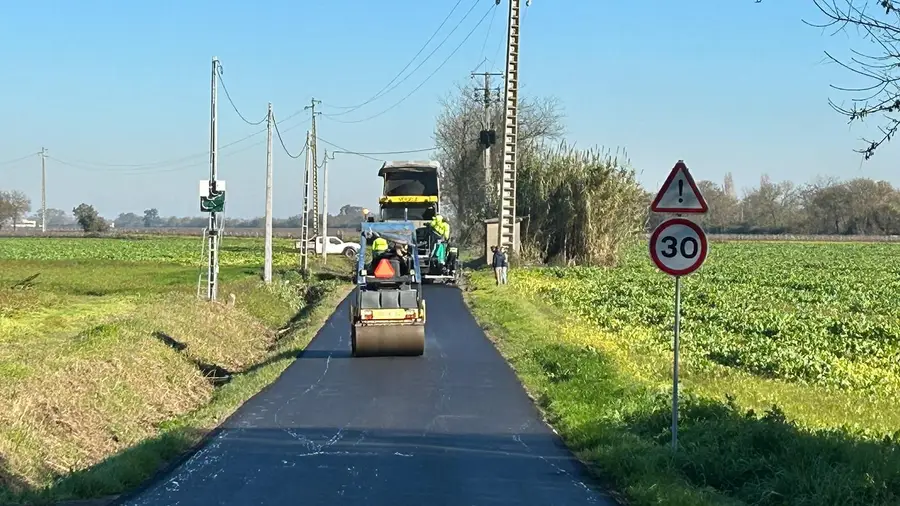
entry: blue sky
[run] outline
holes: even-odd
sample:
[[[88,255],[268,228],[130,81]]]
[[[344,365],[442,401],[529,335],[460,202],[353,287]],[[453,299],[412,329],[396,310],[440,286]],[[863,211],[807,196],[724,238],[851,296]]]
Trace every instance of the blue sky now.
[[[325,2],[152,1],[31,1],[6,4],[0,23],[0,129],[0,162],[48,148],[48,206],[70,210],[83,201],[94,205],[106,217],[156,206],[163,215],[197,215],[197,184],[208,172],[210,60],[215,55],[223,62],[225,84],[242,113],[253,122],[264,118],[267,101],[274,104],[276,117],[286,118],[316,98],[325,114],[343,111],[327,105],[355,105],[374,95],[407,63],[457,0],[332,0]],[[644,184],[654,190],[677,159],[684,159],[696,178],[720,181],[730,170],[739,188],[755,185],[764,171],[774,178],[805,182],[818,175],[874,177],[900,185],[900,176],[892,166],[899,147],[890,144],[863,165],[854,150],[872,127],[851,126],[827,105],[828,97],[845,102],[851,97],[828,86],[860,84],[846,71],[824,63],[824,49],[843,55],[858,41],[803,24],[822,19],[811,0],[693,0],[689,2],[585,0],[533,0],[522,20],[521,75],[523,95],[558,97],[566,113],[567,138],[579,145],[626,149]],[[507,2],[503,1],[456,54],[414,94],[385,114],[349,125],[321,117],[318,137],[353,151],[376,152],[432,147],[439,98],[460,83],[471,83],[469,73],[486,57],[492,71],[502,70]],[[228,185],[230,216],[261,216],[264,210],[265,134],[221,150],[219,168]],[[494,4],[494,0],[462,0],[450,21],[419,59],[425,57],[476,1],[479,5],[431,59],[393,91],[339,120],[365,119],[390,107],[423,82]],[[330,166],[329,209],[348,203],[373,206],[378,194],[377,161],[340,153]],[[297,215],[301,208],[303,162],[286,156],[275,140],[275,216]],[[0,188],[24,190],[40,206],[40,163],[37,157],[0,167]],[[265,126],[247,126],[233,111],[219,88],[219,146],[255,133]],[[287,146],[294,154],[302,147],[309,116],[304,113],[281,125]],[[146,164],[195,156],[163,167]]]

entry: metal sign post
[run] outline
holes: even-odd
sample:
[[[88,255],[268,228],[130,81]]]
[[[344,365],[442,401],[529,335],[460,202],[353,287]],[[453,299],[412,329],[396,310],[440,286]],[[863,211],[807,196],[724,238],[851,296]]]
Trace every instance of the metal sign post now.
[[[679,392],[679,365],[681,310],[681,277],[697,270],[705,261],[708,251],[708,242],[704,230],[694,222],[679,216],[662,222],[652,233],[649,242],[650,258],[659,269],[675,278],[675,307],[673,351],[672,442],[672,450],[677,451]],[[708,210],[708,206],[683,161],[679,160],[673,168],[651,205],[651,211],[658,212],[690,213],[705,214]]]

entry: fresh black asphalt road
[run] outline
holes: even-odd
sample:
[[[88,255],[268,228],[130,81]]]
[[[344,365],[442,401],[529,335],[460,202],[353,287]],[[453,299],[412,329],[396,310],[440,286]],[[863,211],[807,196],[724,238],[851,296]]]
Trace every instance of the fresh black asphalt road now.
[[[179,467],[122,503],[129,505],[318,505],[463,506],[514,505],[518,506],[611,505],[615,502],[589,484],[590,478],[541,418],[513,372],[471,317],[458,288],[437,285],[425,287],[428,312],[425,356],[419,357],[350,358],[348,299],[343,302],[303,353],[274,384],[244,404],[209,442]]]

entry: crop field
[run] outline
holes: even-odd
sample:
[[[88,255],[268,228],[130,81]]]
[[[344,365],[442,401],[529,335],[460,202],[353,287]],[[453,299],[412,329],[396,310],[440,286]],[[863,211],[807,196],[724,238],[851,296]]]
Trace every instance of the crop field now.
[[[262,239],[225,237],[221,248],[220,299],[224,302],[234,293],[236,304],[211,305],[195,298],[203,248],[200,238],[159,236],[150,238],[0,238],[0,407],[0,503],[17,500],[30,505],[58,499],[89,498],[118,493],[139,483],[194,442],[244,400],[273,380],[314,332],[314,326],[328,315],[343,282],[315,266],[323,277],[306,282],[284,267],[295,266],[298,256],[289,240],[275,240],[275,283],[268,288],[260,282],[264,247]],[[328,260],[340,272],[343,259]]]
[[[79,260],[144,262],[161,263],[180,266],[201,265],[205,245],[200,237],[154,236],[137,236],[121,238],[0,238],[0,259],[5,260],[75,261]],[[261,266],[263,261],[263,241],[256,238],[231,237],[225,236],[221,243],[220,267],[241,266]],[[297,264],[298,252],[294,247],[295,240],[275,238],[273,242],[273,265],[278,266],[291,266]]]
[[[674,280],[655,269],[644,246],[633,248],[622,266],[610,269],[590,268],[512,269],[509,286],[495,287],[489,273],[475,273],[470,299],[477,317],[486,325],[573,448],[619,486],[637,504],[900,505],[900,373],[900,245],[884,244],[715,242],[701,271],[683,278],[682,300],[680,448],[673,460],[670,449],[672,334],[674,314]]]

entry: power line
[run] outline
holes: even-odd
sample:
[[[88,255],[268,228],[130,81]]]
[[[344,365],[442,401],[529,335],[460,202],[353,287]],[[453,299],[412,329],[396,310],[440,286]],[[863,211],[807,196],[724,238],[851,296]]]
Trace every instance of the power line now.
[[[447,22],[462,0],[457,0],[457,2],[446,16],[442,22],[403,69],[399,72],[380,90],[375,95],[364,102],[353,106],[336,106],[325,104],[328,107],[340,109],[350,109],[343,112],[334,114],[334,116],[346,114],[352,112],[386,94],[391,90],[384,91],[398,78],[403,74],[434,38],[441,29]],[[474,7],[474,4],[472,8],[450,33],[451,34],[455,31],[466,18]],[[438,48],[440,48],[447,39],[445,38],[432,53],[428,55],[422,63],[430,58]],[[407,79],[421,66],[421,62],[419,66],[403,79]],[[401,81],[398,85],[404,81]]]
[[[493,30],[494,22],[496,18],[496,14],[499,9],[494,9],[491,16],[491,20],[488,27],[482,47],[481,52],[481,57],[483,58],[482,63],[486,60],[485,53],[486,45]]]
[[[143,166],[139,165],[135,166],[126,166],[116,169],[108,166],[100,168],[96,166],[101,164],[95,164],[70,160],[66,160],[48,156],[47,158],[51,159],[61,164],[82,170],[93,172],[113,172],[117,174],[131,175],[144,174],[154,174],[179,171],[200,166],[206,165],[208,161],[199,161],[195,162],[178,164],[174,162],[164,165],[176,165],[171,167],[157,166],[159,167]],[[260,141],[250,144],[240,149],[229,152],[228,156],[247,151],[266,142],[264,139]],[[235,145],[259,134],[261,132],[257,132],[253,134],[224,145],[219,148],[221,150]],[[288,131],[303,125],[298,124],[285,129]],[[185,157],[177,161],[185,161],[192,157]],[[208,157],[209,151],[200,154]],[[193,158],[197,158],[196,154]]]
[[[74,159],[69,160],[65,163],[72,165],[84,165],[96,167],[114,167],[136,169],[148,169],[159,168],[176,164],[200,157],[208,158],[211,151],[208,150],[173,159],[139,164],[126,164],[97,162]],[[261,134],[266,132],[265,128],[255,132],[219,147],[219,149],[225,149],[248,140]],[[304,111],[299,109],[284,119],[284,123],[302,113]],[[196,162],[187,166],[193,167],[201,162]],[[300,124],[289,127],[292,129],[300,125]],[[255,143],[250,146],[258,145],[261,143]],[[208,160],[201,163],[207,164]]]
[[[303,155],[303,154],[308,147],[306,144],[296,156],[291,154],[287,148],[285,143],[283,139],[279,128],[278,123],[275,119],[273,113],[273,123],[277,136],[282,147],[285,153],[290,157],[296,159]],[[287,131],[299,125],[297,125],[286,130]]]
[[[266,121],[268,117],[268,112],[263,119],[258,122],[252,122],[246,119],[241,113],[236,106],[229,93],[222,77],[223,71],[224,73],[223,67],[219,65],[216,72],[218,80],[222,87],[228,101],[238,116],[246,123],[252,126],[256,126],[261,124]]]
[[[347,152],[351,154],[366,155],[381,155],[402,154],[406,154],[417,153],[421,152],[432,151],[436,149],[436,147],[429,147],[429,148],[409,150],[394,151],[376,152]]]
[[[178,164],[169,167],[143,168],[126,167],[117,169],[106,167],[99,168],[75,162],[57,158],[48,155],[47,158],[55,161],[63,165],[89,172],[112,173],[116,175],[137,175],[156,174],[181,171],[188,169],[207,165],[208,161],[198,161],[187,163]],[[227,153],[228,156],[247,151],[264,143],[265,139],[238,149]]]
[[[340,153],[356,155],[376,161],[384,161],[368,155],[382,155],[405,154],[415,153],[435,150],[437,147],[433,147],[422,149],[376,152],[363,152],[351,150],[321,138],[317,137],[318,140],[338,149]]]
[[[0,161],[0,165],[8,165],[23,161],[27,159],[40,154],[40,152],[35,152],[24,156],[13,159],[2,161]]]
[[[484,21],[489,13],[496,7],[496,4],[487,11],[479,21],[456,48],[447,57],[424,81],[393,105],[382,111],[369,117],[358,120],[347,121],[336,119],[327,115],[322,115],[333,121],[350,124],[364,122],[373,119],[386,113],[398,106],[410,97],[430,80],[458,51],[468,40],[471,36]]]
[[[160,161],[141,164],[116,164],[96,162],[80,160],[71,160],[72,163],[102,167],[114,167],[139,169],[144,168],[150,169],[155,168],[162,167],[201,157],[208,157],[210,152],[208,151],[200,152],[173,159]],[[265,132],[267,130],[263,129],[219,147],[219,149],[223,149],[241,143]]]

